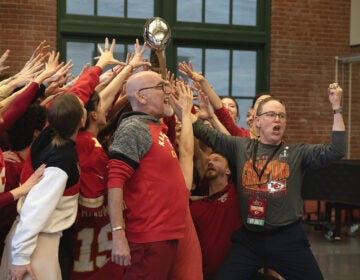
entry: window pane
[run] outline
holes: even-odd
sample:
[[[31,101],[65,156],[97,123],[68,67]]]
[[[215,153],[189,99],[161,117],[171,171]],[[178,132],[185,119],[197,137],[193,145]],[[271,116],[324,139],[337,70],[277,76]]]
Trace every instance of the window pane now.
[[[146,19],[154,17],[154,0],[145,0],[147,1],[141,0],[128,0],[128,4],[127,9],[128,9],[127,16],[129,18],[142,18]]]
[[[230,54],[229,50],[224,50],[206,49],[205,72],[205,76],[208,81],[213,87],[216,93],[220,96],[225,96],[229,95],[229,54]]]
[[[229,24],[229,0],[221,0],[223,1],[215,0],[206,0],[205,3],[205,22],[208,23],[212,23]]]
[[[101,1],[97,1],[98,5],[98,15],[101,16],[121,17],[124,17],[124,1],[120,0],[99,0]]]
[[[237,121],[238,125],[243,127],[247,129],[248,129],[247,125],[246,124],[246,117],[248,109],[252,106],[252,99],[237,99],[237,102],[239,106],[239,110],[240,120]]]
[[[233,96],[255,96],[256,86],[255,88],[256,80],[256,51],[233,51],[232,88],[232,92]]]
[[[202,0],[177,0],[177,21],[192,22],[202,22]]]
[[[66,61],[72,60],[74,65],[74,66],[71,70],[71,71],[75,76],[79,74],[86,63],[93,63],[94,51],[94,43],[89,43],[71,42],[67,42],[67,56]]]
[[[238,25],[244,25],[255,26],[256,24],[256,20],[257,0],[234,0],[233,3],[233,24]]]
[[[192,61],[194,68],[196,72],[202,72],[202,68],[201,70],[202,64],[202,49],[196,48],[186,48],[180,47],[178,48],[177,49],[177,64],[184,61],[188,63],[190,62],[188,61]],[[178,71],[177,75],[181,75]]]
[[[94,15],[94,0],[67,0],[66,3],[66,13],[69,14],[88,15]]]
[[[123,61],[124,62],[126,57],[125,48],[124,44],[116,44],[115,47],[114,54],[114,58],[120,61]]]

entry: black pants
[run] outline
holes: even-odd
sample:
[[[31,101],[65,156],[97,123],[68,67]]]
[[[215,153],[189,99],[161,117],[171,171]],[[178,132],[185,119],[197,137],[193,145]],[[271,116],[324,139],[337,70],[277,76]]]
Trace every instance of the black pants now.
[[[218,272],[216,279],[220,280],[243,279],[250,279],[259,268],[264,267],[272,268],[287,280],[301,280],[305,279],[318,280],[324,279],[316,261],[310,249],[310,245],[302,225],[299,221],[291,226],[268,232],[251,232],[243,227],[232,234],[232,244]]]

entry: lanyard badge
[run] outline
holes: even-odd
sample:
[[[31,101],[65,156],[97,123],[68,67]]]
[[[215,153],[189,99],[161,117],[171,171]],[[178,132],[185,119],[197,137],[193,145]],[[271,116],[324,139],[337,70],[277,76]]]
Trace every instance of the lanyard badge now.
[[[266,211],[267,200],[263,198],[256,197],[250,197],[248,201],[248,205],[247,222],[249,224],[261,226],[264,226],[265,223]],[[263,175],[269,163],[274,157],[275,155],[279,150],[282,145],[282,143],[280,143],[268,158],[262,169],[260,170],[257,169],[255,164],[256,160],[256,156],[259,142],[257,141],[255,144],[253,153],[252,155],[253,169],[257,175],[260,182]]]
[[[266,203],[267,203],[266,199],[262,199],[258,198],[250,197],[248,201],[248,206],[247,223],[255,225],[262,226],[265,224],[266,208]]]

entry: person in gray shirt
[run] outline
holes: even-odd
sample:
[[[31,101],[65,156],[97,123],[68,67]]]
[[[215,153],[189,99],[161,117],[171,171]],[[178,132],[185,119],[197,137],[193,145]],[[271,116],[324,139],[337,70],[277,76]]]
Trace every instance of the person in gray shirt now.
[[[334,117],[330,144],[287,144],[282,140],[286,127],[286,113],[285,106],[281,101],[271,97],[267,98],[261,102],[257,110],[254,123],[259,130],[259,139],[250,139],[225,135],[202,124],[201,120],[193,116],[194,135],[218,152],[224,155],[236,172],[236,180],[239,197],[239,208],[243,226],[232,234],[232,245],[219,270],[217,279],[248,279],[261,267],[268,267],[275,270],[286,279],[324,279],[313,255],[301,221],[303,206],[301,191],[303,176],[306,169],[319,167],[340,159],[345,155],[345,126],[343,121],[341,104],[342,90],[337,84],[331,84],[328,89],[329,100],[334,113]]]

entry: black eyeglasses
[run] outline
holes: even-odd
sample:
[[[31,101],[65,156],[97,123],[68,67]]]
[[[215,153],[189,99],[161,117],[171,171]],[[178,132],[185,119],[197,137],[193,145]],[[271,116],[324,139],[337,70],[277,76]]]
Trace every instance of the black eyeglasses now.
[[[258,115],[259,117],[264,115],[266,117],[269,119],[273,119],[272,120],[276,119],[276,117],[279,117],[279,119],[284,120],[285,120],[287,116],[286,117],[286,113],[283,112],[277,113],[273,111],[267,111],[269,112],[265,112]]]
[[[138,90],[139,92],[144,90],[157,88],[162,89],[165,94],[166,94],[170,93],[167,91],[168,85],[164,83],[160,83],[162,84],[154,85],[156,86],[147,87],[139,89]]]

